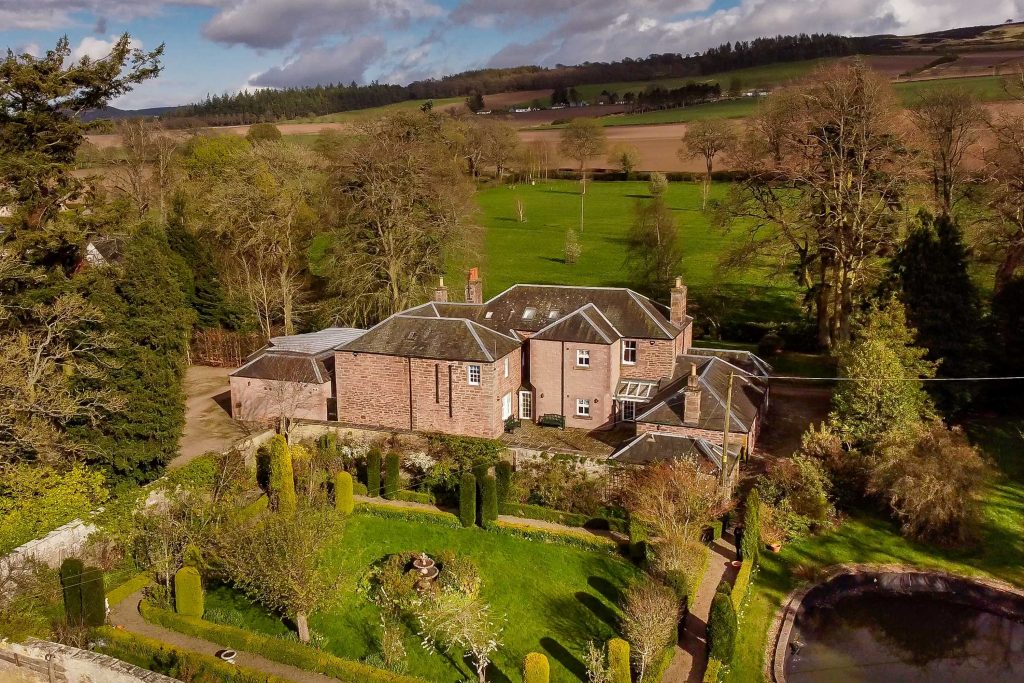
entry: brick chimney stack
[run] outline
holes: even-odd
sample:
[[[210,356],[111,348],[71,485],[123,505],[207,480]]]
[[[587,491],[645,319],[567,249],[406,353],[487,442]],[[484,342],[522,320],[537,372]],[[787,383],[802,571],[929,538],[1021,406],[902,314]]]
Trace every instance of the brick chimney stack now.
[[[434,289],[433,296],[433,302],[449,302],[448,288],[445,286],[443,276],[440,276],[438,286]]]
[[[474,267],[468,271],[465,295],[465,299],[466,303],[483,304],[483,290],[482,281],[479,276],[478,268]]]
[[[687,383],[684,389],[684,402],[683,421],[687,424],[698,424],[700,419],[701,401],[701,391],[698,378],[696,364],[691,364],[691,371],[687,378]]]
[[[670,321],[674,324],[680,327],[684,326],[687,313],[687,288],[683,283],[682,277],[677,276],[675,280],[675,286],[671,289],[670,312]]]

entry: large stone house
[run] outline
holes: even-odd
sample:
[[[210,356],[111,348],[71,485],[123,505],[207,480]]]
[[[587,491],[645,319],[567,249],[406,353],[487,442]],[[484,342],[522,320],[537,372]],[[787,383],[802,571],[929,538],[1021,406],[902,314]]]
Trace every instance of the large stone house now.
[[[730,428],[737,448],[753,448],[768,391],[757,381],[758,367],[744,367],[704,350],[692,349],[692,319],[687,313],[687,287],[677,278],[667,309],[627,288],[515,285],[484,302],[478,270],[469,273],[464,302],[452,302],[442,280],[430,302],[393,315],[366,331],[351,331],[352,338],[332,346],[311,346],[300,371],[310,392],[322,397],[323,372],[333,373],[337,409],[330,418],[356,427],[433,432],[495,438],[505,431],[508,420],[562,422],[566,427],[589,430],[610,429],[624,423],[636,423],[637,431],[688,436],[722,444],[724,381],[733,373],[736,387]],[[249,382],[262,364],[282,364],[287,344],[280,341],[264,352],[264,360],[242,367],[231,379]],[[275,381],[286,373],[275,371],[271,373]],[[315,413],[324,414],[318,397]]]

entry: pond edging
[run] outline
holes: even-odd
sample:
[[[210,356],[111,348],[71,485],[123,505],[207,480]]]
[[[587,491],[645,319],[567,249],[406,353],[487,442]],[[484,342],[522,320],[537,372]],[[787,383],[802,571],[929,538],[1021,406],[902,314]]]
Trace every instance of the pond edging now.
[[[785,597],[775,615],[766,642],[764,674],[766,679],[773,683],[786,683],[785,667],[786,651],[795,621],[804,600],[812,590],[826,585],[844,576],[867,575],[918,575],[937,581],[965,582],[990,590],[1011,595],[1024,600],[1024,590],[1003,581],[988,577],[957,574],[905,565],[867,564],[845,564],[827,568],[819,580],[793,590]],[[935,592],[932,587],[927,592]],[[911,590],[907,592],[925,592]]]

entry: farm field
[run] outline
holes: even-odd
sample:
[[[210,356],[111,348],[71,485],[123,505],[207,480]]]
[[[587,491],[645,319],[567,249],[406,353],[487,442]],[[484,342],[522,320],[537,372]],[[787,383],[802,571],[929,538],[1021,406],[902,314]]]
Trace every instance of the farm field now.
[[[402,111],[413,111],[418,109],[429,100],[409,100],[371,108],[341,112],[319,116],[299,118],[282,122],[278,125],[285,126],[289,124],[334,123],[350,123],[360,120]],[[437,99],[433,100],[433,106],[440,109],[454,105],[461,105],[465,98],[455,97]]]
[[[950,551],[913,542],[902,537],[896,525],[872,512],[865,511],[850,515],[836,530],[819,536],[806,538],[787,546],[778,554],[764,552],[747,602],[742,609],[734,659],[725,680],[729,683],[758,683],[763,681],[764,652],[768,629],[782,601],[789,592],[827,567],[845,563],[899,563],[973,576],[982,575],[995,577],[1019,586],[1024,585],[1024,544],[1020,540],[1024,531],[1024,469],[1019,456],[1024,446],[1024,421],[1018,418],[984,418],[972,422],[968,431],[997,467],[984,499],[983,519],[979,523],[979,548]]]
[[[565,264],[563,252],[566,230],[579,228],[580,195],[577,181],[551,181],[543,184],[487,188],[478,193],[482,224],[485,229],[483,275],[486,296],[493,296],[516,282],[552,283],[593,286],[630,286],[625,260],[626,233],[633,220],[633,205],[650,199],[646,182],[588,182],[585,204],[585,226],[581,236],[582,252],[577,264]],[[784,275],[773,279],[768,266],[744,272],[718,273],[718,260],[730,245],[731,237],[711,227],[709,215],[701,211],[700,185],[690,182],[672,182],[666,193],[666,202],[677,218],[685,256],[679,269],[697,302],[718,286],[734,307],[734,317],[762,321],[798,316],[796,290]],[[523,201],[527,223],[518,223],[515,204],[517,197]],[[728,186],[720,182],[712,187],[712,197],[723,198]],[[452,273],[453,282],[461,281],[462,273]]]
[[[479,567],[482,580],[481,594],[496,615],[504,617],[503,646],[498,650],[491,673],[493,680],[521,681],[522,659],[533,650],[549,656],[552,683],[578,683],[587,679],[581,664],[588,640],[603,641],[615,634],[620,591],[641,574],[634,566],[613,555],[523,539],[477,529],[448,528],[434,524],[356,515],[347,522],[343,535],[327,552],[327,560],[337,571],[340,588],[334,605],[310,618],[311,629],[327,639],[326,650],[341,657],[360,660],[376,652],[376,635],[380,621],[379,609],[369,601],[360,585],[372,566],[392,553],[425,552],[435,557],[445,549],[473,559]],[[272,635],[284,635],[288,630],[276,619],[231,590],[219,588],[207,594],[207,610],[246,628]],[[408,631],[404,640],[409,657],[408,673],[429,681],[446,682],[475,679],[468,661],[424,651],[417,636]]]

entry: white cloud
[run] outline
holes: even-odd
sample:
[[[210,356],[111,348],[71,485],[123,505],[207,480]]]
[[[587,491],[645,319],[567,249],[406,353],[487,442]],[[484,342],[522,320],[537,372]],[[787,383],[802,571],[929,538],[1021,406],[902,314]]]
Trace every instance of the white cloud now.
[[[359,82],[363,81],[366,68],[387,55],[387,45],[383,38],[375,36],[363,36],[339,45],[311,48],[301,52],[282,65],[274,67],[253,77],[249,83],[255,87],[281,88],[321,84]]]
[[[24,29],[35,30],[53,30],[76,25],[76,15],[87,14],[95,15],[98,22],[100,17],[115,17],[120,21],[129,21],[136,18],[156,15],[166,6],[217,6],[225,4],[231,0],[0,0],[0,26],[4,30]]]
[[[119,37],[120,36],[111,36],[110,40],[106,40],[90,36],[86,36],[72,49],[71,60],[76,61],[85,56],[93,60],[97,60],[102,59],[109,55]],[[143,45],[141,41],[133,38],[130,41],[130,47],[134,49],[142,49]]]

